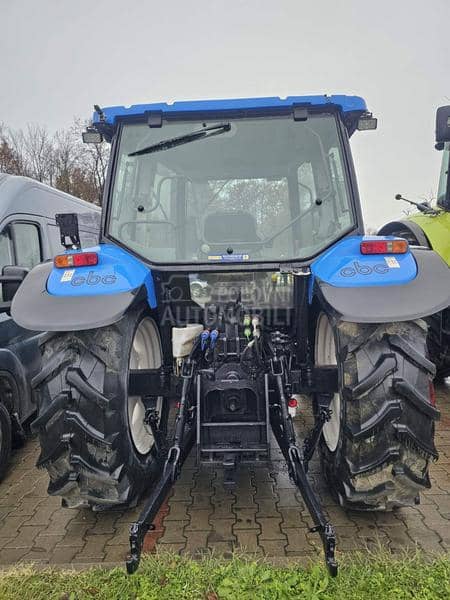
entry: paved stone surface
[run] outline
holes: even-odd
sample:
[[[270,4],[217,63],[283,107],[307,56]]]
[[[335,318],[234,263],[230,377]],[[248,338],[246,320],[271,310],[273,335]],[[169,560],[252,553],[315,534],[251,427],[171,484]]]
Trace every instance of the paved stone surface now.
[[[234,548],[253,555],[281,559],[292,557],[313,557],[321,553],[320,537],[307,531],[312,522],[298,491],[290,481],[279,451],[274,444],[271,463],[238,471],[237,488],[231,491],[223,489],[221,469],[212,468],[195,469],[193,457],[189,457],[180,479],[163,505],[155,521],[155,529],[145,537],[145,551],[152,551],[157,548],[198,556],[210,552],[227,557]],[[31,561],[40,564],[122,563],[128,551],[128,528],[139,513],[139,506],[126,512],[93,513],[88,510],[72,510],[61,508],[59,499],[47,495],[48,478],[45,471],[36,469],[34,465],[39,452],[37,441],[32,439],[20,450],[14,453],[11,467],[0,485],[0,565]],[[422,503],[417,507],[402,509],[392,513],[345,513],[332,499],[322,479],[317,461],[312,464],[310,474],[315,489],[336,528],[339,552],[370,548],[384,547],[396,552],[417,546],[428,553],[450,552],[450,382],[437,388],[437,401],[443,417],[437,425],[436,442],[441,458],[431,469],[432,488],[422,495]],[[310,423],[310,419],[298,420],[297,426],[302,432]]]

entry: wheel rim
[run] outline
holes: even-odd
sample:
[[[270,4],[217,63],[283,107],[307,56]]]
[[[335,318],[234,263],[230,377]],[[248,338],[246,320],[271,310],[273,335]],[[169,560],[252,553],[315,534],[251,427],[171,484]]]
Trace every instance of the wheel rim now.
[[[132,343],[129,361],[129,369],[151,369],[161,367],[161,351],[159,333],[153,320],[146,316],[139,324],[135,332]],[[131,437],[134,445],[139,454],[144,455],[148,454],[151,450],[154,444],[154,438],[150,427],[144,422],[145,412],[145,407],[140,396],[128,396],[128,424]],[[157,398],[156,410],[161,418],[162,397]]]
[[[325,314],[321,314],[318,320],[316,332],[315,357],[315,362],[317,366],[324,366],[337,365],[335,340],[334,333],[328,318]],[[341,404],[340,393],[335,393],[330,404],[330,408],[332,412],[330,420],[325,423],[322,430],[325,443],[330,451],[334,452],[338,446],[341,424]]]

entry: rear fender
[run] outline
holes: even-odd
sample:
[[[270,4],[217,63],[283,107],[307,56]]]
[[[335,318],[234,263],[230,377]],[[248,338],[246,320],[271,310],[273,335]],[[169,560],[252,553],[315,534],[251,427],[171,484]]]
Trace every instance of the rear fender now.
[[[448,266],[450,266],[450,212],[446,211],[441,211],[436,215],[432,215],[414,214],[410,219],[411,224],[423,230],[424,234],[429,241],[431,248],[441,256]]]
[[[421,227],[412,221],[404,220],[400,220],[391,222],[385,225],[379,230],[378,235],[383,236],[399,236],[399,232],[405,232],[405,236],[411,245],[418,245],[427,248],[431,247],[429,242]]]
[[[84,251],[98,253],[98,264],[94,266],[63,269],[54,267],[52,262],[44,263],[34,268],[27,276],[13,299],[11,315],[18,324],[25,328],[37,331],[71,331],[97,328],[114,323],[136,302],[146,300],[151,308],[156,308],[156,298],[153,279],[151,270],[140,261],[120,248],[110,244],[102,244]]]
[[[342,320],[361,323],[373,323],[406,321],[428,316],[446,308],[450,303],[450,270],[441,258],[433,251],[420,248],[411,249],[404,255],[361,255],[360,244],[364,238],[358,236],[344,239],[310,265],[312,274],[309,293],[310,304],[317,299],[325,310],[334,314]],[[396,239],[388,236],[380,237],[376,239]]]

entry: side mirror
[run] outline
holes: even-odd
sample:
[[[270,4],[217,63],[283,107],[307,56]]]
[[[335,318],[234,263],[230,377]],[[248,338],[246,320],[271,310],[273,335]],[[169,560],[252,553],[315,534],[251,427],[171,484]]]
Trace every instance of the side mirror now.
[[[0,277],[0,284],[2,287],[3,302],[0,303],[0,312],[9,312],[12,300],[20,285],[29,271],[29,269],[18,266],[5,266]]]
[[[450,142],[450,106],[442,106],[437,109],[436,116],[436,148],[442,150],[445,142]]]

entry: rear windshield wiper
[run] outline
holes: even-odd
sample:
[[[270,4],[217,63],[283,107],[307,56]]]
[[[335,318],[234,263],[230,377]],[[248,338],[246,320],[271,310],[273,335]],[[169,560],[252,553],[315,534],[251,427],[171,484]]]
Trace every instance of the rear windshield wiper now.
[[[202,130],[197,130],[187,134],[161,141],[155,144],[133,152],[129,153],[128,156],[139,156],[152,153],[170,149],[187,143],[221,134],[230,131],[231,127],[230,123],[224,123],[226,124],[215,125],[203,128]]]

